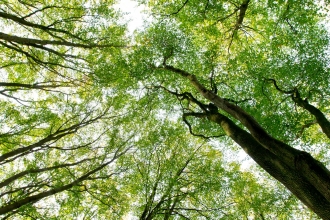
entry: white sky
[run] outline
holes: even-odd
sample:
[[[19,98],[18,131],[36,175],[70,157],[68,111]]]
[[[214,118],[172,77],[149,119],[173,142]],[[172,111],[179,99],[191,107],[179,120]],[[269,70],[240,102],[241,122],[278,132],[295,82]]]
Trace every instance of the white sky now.
[[[122,12],[127,13],[125,17],[124,15],[123,21],[125,22],[128,21],[128,28],[131,33],[135,30],[141,28],[142,28],[144,22],[143,21],[147,18],[145,14],[143,14],[143,10],[146,8],[140,5],[140,7],[137,2],[133,0],[119,0],[117,6]]]

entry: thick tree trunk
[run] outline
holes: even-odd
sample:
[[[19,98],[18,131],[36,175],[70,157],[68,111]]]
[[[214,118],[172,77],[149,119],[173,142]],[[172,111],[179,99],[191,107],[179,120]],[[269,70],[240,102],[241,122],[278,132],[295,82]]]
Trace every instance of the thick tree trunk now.
[[[239,144],[257,163],[271,175],[283,184],[307,206],[323,219],[330,219],[330,173],[325,166],[306,152],[298,150],[274,138],[266,132],[254,118],[238,106],[234,105],[210,91],[199,82],[195,76],[187,72],[164,63],[164,68],[175,73],[187,78],[190,82],[200,93],[203,96],[219,108],[238,120],[242,125],[248,129],[249,133],[241,129],[230,120],[218,113],[209,117],[209,119],[219,124],[235,142]]]
[[[324,219],[330,219],[330,202],[299,172],[293,167],[288,166],[281,160],[282,158],[275,155],[261,145],[247,132],[236,125],[228,118],[218,113],[209,115],[208,119],[218,124],[225,130],[226,134],[242,147],[247,154],[267,172],[272,176],[279,181],[296,196],[308,207],[312,210],[319,216]]]

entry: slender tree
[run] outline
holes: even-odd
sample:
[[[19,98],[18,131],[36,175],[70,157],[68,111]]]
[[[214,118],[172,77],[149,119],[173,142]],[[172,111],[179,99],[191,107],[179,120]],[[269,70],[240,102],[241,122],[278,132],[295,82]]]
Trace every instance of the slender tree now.
[[[126,196],[115,190],[113,178],[124,171],[120,166],[114,168],[117,159],[130,149],[133,135],[122,129],[122,133],[118,135],[119,124],[125,121],[124,112],[117,112],[119,103],[114,104],[115,97],[109,94],[105,98],[96,84],[92,83],[93,74],[98,67],[94,62],[97,58],[91,56],[91,54],[115,51],[123,47],[123,26],[111,24],[111,20],[117,16],[110,4],[86,6],[87,2],[58,1],[53,3],[46,1],[2,1],[0,8],[1,31],[0,38],[0,52],[1,56],[0,67],[1,75],[0,84],[1,122],[0,137],[0,183],[0,214],[2,219],[34,219],[42,217],[53,218],[64,216],[73,218],[118,215],[125,210],[125,205],[114,207]],[[100,193],[97,189],[107,186],[107,192]],[[99,30],[104,34],[91,34]],[[90,209],[94,204],[98,204],[98,208]],[[100,21],[107,23],[107,29]],[[75,206],[80,206],[80,210],[75,210]],[[90,205],[87,201],[93,201]]]

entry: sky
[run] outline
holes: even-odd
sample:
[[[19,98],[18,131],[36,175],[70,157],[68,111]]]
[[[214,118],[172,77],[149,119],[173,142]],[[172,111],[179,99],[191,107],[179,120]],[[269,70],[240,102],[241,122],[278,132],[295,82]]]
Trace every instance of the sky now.
[[[143,15],[143,13],[144,7],[140,5],[140,7],[137,2],[133,0],[119,0],[119,3],[117,4],[118,10],[119,8],[122,12],[126,13],[126,16],[124,16],[123,21],[128,21],[128,28],[131,33],[135,30],[143,27],[143,20],[146,19],[146,15]]]

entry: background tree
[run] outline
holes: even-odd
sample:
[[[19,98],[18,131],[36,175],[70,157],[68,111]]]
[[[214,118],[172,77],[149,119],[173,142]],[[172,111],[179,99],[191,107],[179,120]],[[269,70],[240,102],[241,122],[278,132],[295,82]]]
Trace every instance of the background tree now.
[[[221,154],[218,149],[214,149],[204,139],[196,139],[191,143],[192,138],[186,130],[183,123],[176,124],[166,121],[162,122],[157,121],[149,121],[149,131],[137,142],[133,151],[124,155],[118,159],[122,167],[127,167],[127,173],[118,178],[118,182],[129,199],[130,219],[241,219],[253,217],[257,219],[268,218],[282,219],[306,216],[306,210],[295,210],[298,201],[283,189],[279,189],[274,181],[268,181],[263,177],[262,183],[250,173],[240,170],[239,164]]]
[[[126,197],[116,189],[113,177],[124,171],[119,167],[113,169],[117,158],[130,149],[132,142],[132,132],[119,128],[125,119],[120,102],[115,101],[123,98],[124,94],[120,97],[98,87],[92,80],[97,68],[95,54],[105,53],[109,55],[125,45],[123,34],[124,26],[115,23],[119,15],[112,9],[112,3],[106,3],[90,5],[88,1],[57,1],[53,3],[46,1],[2,1],[0,6],[1,30],[0,36],[1,72],[0,92],[1,112],[0,146],[1,155],[0,212],[3,219],[32,219],[65,217],[73,219],[118,216],[125,210],[125,204],[117,205]],[[98,188],[104,188],[101,192]]]

